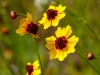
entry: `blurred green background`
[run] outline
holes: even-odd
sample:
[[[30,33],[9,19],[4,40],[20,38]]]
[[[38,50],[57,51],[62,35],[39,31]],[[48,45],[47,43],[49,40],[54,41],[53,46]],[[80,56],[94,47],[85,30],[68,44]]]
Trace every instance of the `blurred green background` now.
[[[56,3],[51,0],[0,0],[0,75],[25,75],[26,73],[26,69],[25,69],[27,62],[31,62],[32,63],[36,60],[38,59],[32,38],[29,34],[26,34],[22,36],[18,36],[20,35],[15,33],[15,32],[19,25],[19,20],[24,17],[19,16],[14,20],[12,20],[9,15],[9,14],[12,10],[17,12],[18,13],[25,14],[28,12],[32,14],[33,20],[34,23],[38,23],[39,19],[40,21],[42,17],[44,12],[48,9],[49,5],[52,4],[57,6],[60,5]],[[66,11],[65,9],[66,16],[62,19],[60,21],[58,26],[65,27],[69,24],[72,27],[73,33],[72,35],[77,35],[75,36],[79,37],[79,41],[76,45],[75,47],[76,51],[86,59],[99,73],[100,71],[100,56],[99,57],[100,49],[99,51],[100,45],[100,39],[98,39],[96,35],[92,32],[95,31],[99,36],[100,32],[100,0],[57,0],[57,2],[58,2],[64,6],[66,6]],[[49,52],[45,47],[46,41],[45,43],[45,38],[55,34],[54,33],[57,28],[58,27],[51,27],[46,30],[43,29],[43,27],[42,25],[39,29],[39,34],[38,34],[40,38],[39,39],[35,39],[38,47],[39,53],[41,57],[42,64],[43,70],[44,75],[99,75],[93,68],[78,55],[76,53],[70,54],[66,57],[64,61],[61,62],[56,59],[54,60],[49,60]],[[99,60],[95,59],[91,60],[87,60],[87,54],[90,52],[92,52],[96,58],[98,58]],[[94,30],[92,31],[90,30],[88,26],[89,26]]]

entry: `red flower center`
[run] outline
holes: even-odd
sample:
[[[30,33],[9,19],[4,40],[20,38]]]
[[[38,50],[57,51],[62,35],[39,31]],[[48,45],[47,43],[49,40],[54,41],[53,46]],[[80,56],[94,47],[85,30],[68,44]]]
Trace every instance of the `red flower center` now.
[[[26,68],[27,73],[28,71],[28,75],[31,75],[33,71],[33,65],[27,65]]]
[[[33,23],[32,21],[31,23],[27,25],[26,31],[35,35],[36,34],[37,34],[38,29],[38,25]]]
[[[47,14],[47,16],[48,20],[55,19],[56,15],[57,17],[57,13],[58,11],[57,10],[49,9],[46,14]]]
[[[66,45],[68,42],[66,38],[64,37],[66,36],[64,36],[57,38],[55,41],[55,45],[56,49],[60,49],[61,50],[66,47]]]

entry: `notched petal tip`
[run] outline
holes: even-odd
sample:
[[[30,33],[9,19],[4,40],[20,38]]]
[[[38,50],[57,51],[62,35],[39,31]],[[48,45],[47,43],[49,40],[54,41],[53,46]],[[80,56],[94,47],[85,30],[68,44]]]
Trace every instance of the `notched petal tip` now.
[[[26,20],[27,18],[30,19],[32,22],[32,15],[31,14],[27,12],[27,16]]]
[[[55,6],[51,5],[50,4],[49,9],[55,9]]]

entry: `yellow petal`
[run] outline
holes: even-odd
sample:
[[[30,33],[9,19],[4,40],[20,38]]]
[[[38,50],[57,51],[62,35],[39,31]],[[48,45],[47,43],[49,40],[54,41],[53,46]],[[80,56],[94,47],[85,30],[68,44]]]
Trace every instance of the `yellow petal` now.
[[[46,42],[48,42],[49,43],[51,41],[51,43],[54,42],[56,39],[54,36],[51,36],[46,38]],[[49,41],[49,42],[48,41]]]
[[[57,50],[57,53],[55,58],[58,58],[58,60],[63,61],[66,56],[67,56],[66,52],[65,52],[61,50]]]
[[[62,36],[62,28],[60,27],[58,27],[55,33],[57,37],[58,37]]]
[[[17,34],[20,34],[20,36],[24,35],[26,32],[25,28],[18,28],[16,31]]]
[[[18,26],[21,28],[25,28],[26,29],[28,24],[25,22],[22,24]]]
[[[59,14],[58,12],[57,18],[60,19],[64,17],[65,17],[66,13],[61,13]]]
[[[64,52],[61,50],[59,50],[59,53],[58,60],[63,61],[65,57],[64,56]]]
[[[42,24],[46,22],[47,21],[48,21],[46,13],[43,14],[44,18],[43,16],[42,20],[39,21],[40,24]]]
[[[52,40],[46,40],[47,44],[54,44],[54,41]]]
[[[78,41],[80,39],[74,35],[75,36],[73,36],[68,39],[66,40],[68,40],[68,44],[70,44],[74,46]]]
[[[56,6],[50,5],[49,9],[55,9],[55,7]]]
[[[37,60],[33,63],[34,69],[37,69],[39,66],[39,61]]]
[[[50,56],[50,60],[54,59],[56,55],[56,50],[54,49],[49,52]]]
[[[27,18],[29,18],[32,22],[32,18],[31,13],[30,15],[27,11]]]
[[[25,75],[28,75],[28,71],[27,74]]]
[[[72,47],[68,47],[67,53],[69,54],[70,53],[74,53],[75,51],[76,50]]]
[[[22,24],[27,21],[25,18],[23,18],[20,20],[20,24]]]
[[[67,39],[70,35],[71,35],[72,31],[70,26],[68,25],[66,28],[66,32],[65,30],[66,34],[65,35]]]
[[[59,22],[59,19],[56,18],[52,20],[52,26],[57,26]]]
[[[52,22],[48,20],[48,21],[43,24],[44,25],[44,29],[48,29],[46,28],[50,27],[51,23]]]
[[[49,50],[54,48],[54,44],[56,39],[54,36],[50,36],[52,37],[47,37],[46,39],[47,45],[46,43],[46,48],[50,49]]]
[[[66,29],[65,26],[62,30],[62,36],[66,36]]]
[[[42,72],[40,71],[42,70],[38,69],[33,71],[33,75],[38,75]]]
[[[58,13],[61,13],[65,10],[66,6],[63,7],[61,4],[57,7],[56,6],[56,10],[58,10]]]
[[[31,65],[30,61],[29,63],[28,61],[27,65]]]
[[[54,48],[54,43],[50,44],[46,44],[45,47],[49,49],[47,50],[50,50]]]

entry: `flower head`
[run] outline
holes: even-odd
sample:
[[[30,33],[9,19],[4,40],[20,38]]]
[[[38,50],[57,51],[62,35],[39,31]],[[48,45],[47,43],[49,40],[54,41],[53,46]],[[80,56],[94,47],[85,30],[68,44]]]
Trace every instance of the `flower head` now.
[[[29,33],[33,36],[37,37],[38,38],[37,32],[38,34],[38,28],[39,24],[35,24],[32,22],[32,18],[31,14],[27,13],[27,18],[24,18],[20,20],[20,25],[18,29],[17,28],[16,33],[21,34],[19,35],[24,35],[25,33]]]
[[[39,65],[38,60],[36,61],[32,64],[31,63],[27,63],[26,69],[27,73],[26,75],[39,75],[41,72],[39,67],[38,69]]]
[[[58,58],[58,60],[63,61],[64,59],[67,55],[67,54],[72,53],[76,52],[75,51],[74,47],[78,41],[79,38],[75,36],[75,35],[69,38],[67,38],[71,35],[72,31],[70,26],[68,25],[67,27],[62,29],[61,27],[58,27],[55,33],[57,37],[56,39],[54,36],[53,36],[46,38],[46,43],[47,41],[46,48],[49,48],[47,49],[51,51],[49,52],[50,56],[50,60],[53,59]]]
[[[60,5],[57,7],[56,7],[52,5],[50,5],[50,6],[46,13],[43,14],[44,18],[43,16],[42,20],[39,21],[39,23],[44,25],[44,29],[48,29],[47,28],[51,26],[49,25],[56,26],[57,26],[60,19],[64,17],[65,15],[64,11],[66,7],[67,6],[63,7],[64,6]]]

